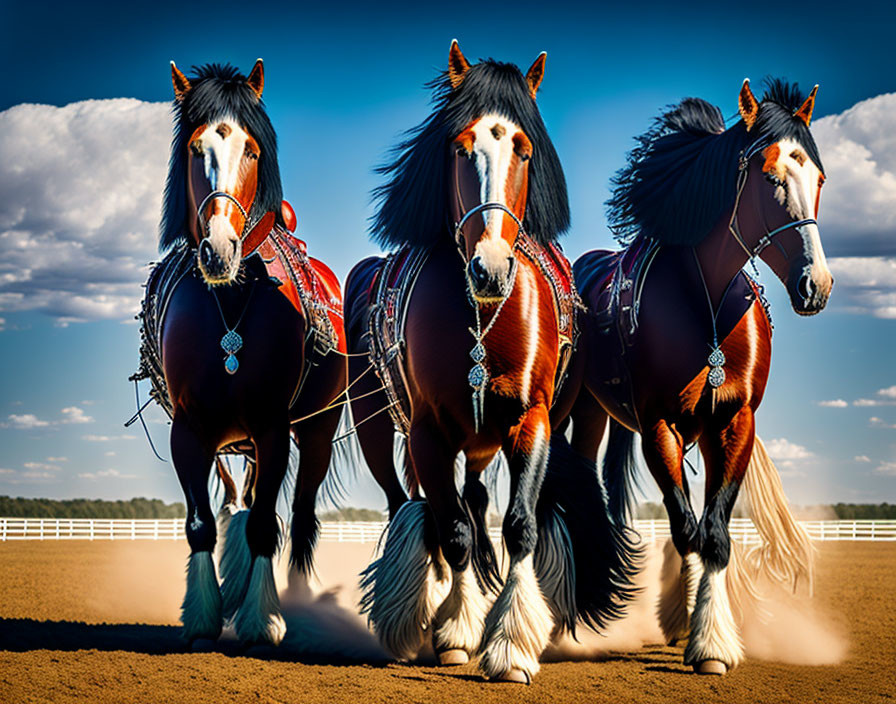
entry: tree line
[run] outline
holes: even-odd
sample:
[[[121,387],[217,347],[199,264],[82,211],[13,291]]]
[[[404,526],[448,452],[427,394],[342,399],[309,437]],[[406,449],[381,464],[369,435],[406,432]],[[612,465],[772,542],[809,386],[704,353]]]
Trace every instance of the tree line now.
[[[186,516],[185,504],[179,502],[168,504],[159,499],[136,498],[114,501],[82,498],[66,500],[59,500],[40,498],[35,499],[18,497],[0,496],[0,516],[20,518],[91,518],[114,519],[151,519],[182,518]]]
[[[0,517],[21,518],[98,518],[147,519],[184,518],[186,514],[185,505],[180,502],[168,504],[158,499],[137,498],[113,501],[93,499],[80,499],[62,500],[0,496]],[[875,504],[838,503],[823,508],[831,510],[836,518],[842,520],[896,520],[896,504],[883,503]],[[347,507],[318,514],[321,521],[370,522],[380,522],[387,519],[384,511],[360,508]],[[641,519],[666,519],[665,507],[659,503],[644,502],[635,508],[635,517]],[[501,517],[489,514],[489,524],[500,525]]]

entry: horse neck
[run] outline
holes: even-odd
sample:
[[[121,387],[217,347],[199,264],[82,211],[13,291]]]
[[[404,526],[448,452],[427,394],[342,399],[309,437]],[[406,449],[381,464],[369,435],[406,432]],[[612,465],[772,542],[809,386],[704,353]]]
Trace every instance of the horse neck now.
[[[702,272],[714,309],[718,308],[731,281],[748,261],[746,253],[728,228],[732,210],[728,210],[704,239],[695,248]]]

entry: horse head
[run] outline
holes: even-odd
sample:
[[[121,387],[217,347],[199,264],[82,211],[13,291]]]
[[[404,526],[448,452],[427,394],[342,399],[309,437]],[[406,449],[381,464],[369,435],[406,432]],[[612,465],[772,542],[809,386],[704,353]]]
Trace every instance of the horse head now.
[[[533,154],[533,144],[521,127],[505,115],[495,112],[478,116],[450,141],[449,209],[455,224],[455,236],[462,255],[467,264],[466,271],[472,295],[481,302],[499,300],[507,296],[513,284],[514,248],[518,235],[522,232],[528,191],[528,167]],[[454,90],[461,85],[470,66],[455,41],[451,46],[449,60],[449,77]],[[534,100],[544,72],[545,54],[541,53],[526,74],[530,97]]]
[[[185,149],[186,175],[187,222],[193,241],[198,246],[198,266],[205,281],[210,285],[230,284],[236,279],[242,258],[248,255],[270,231],[277,217],[275,212],[259,212],[256,203],[261,177],[259,163],[271,157],[263,151],[274,147],[264,144],[261,135],[254,134],[249,119],[239,113],[250,111],[261,113],[253,119],[267,121],[260,104],[264,84],[263,65],[259,58],[247,79],[234,71],[216,85],[206,86],[207,79],[200,79],[198,88],[171,63],[175,100],[187,124],[180,126],[188,133],[178,148]],[[207,88],[202,95],[194,95],[203,88]],[[217,100],[218,106],[210,107]]]
[[[749,80],[745,80],[739,96],[739,110],[748,133],[756,131],[756,139],[744,150],[738,184],[738,198],[732,215],[731,230],[751,256],[760,256],[786,286],[794,310],[800,315],[814,315],[825,307],[833,285],[833,278],[827,264],[816,221],[821,189],[825,178],[809,128],[817,91],[817,85],[798,108],[784,114],[780,102],[768,99],[758,102],[750,89]],[[777,122],[771,132],[762,127],[773,121]]]

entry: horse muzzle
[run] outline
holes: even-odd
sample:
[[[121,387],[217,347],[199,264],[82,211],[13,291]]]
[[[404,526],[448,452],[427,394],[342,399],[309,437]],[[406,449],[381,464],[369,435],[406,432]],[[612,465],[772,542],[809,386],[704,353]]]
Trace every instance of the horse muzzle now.
[[[505,266],[500,268],[497,272],[487,267],[482,257],[476,256],[471,259],[466,268],[467,278],[471,295],[478,303],[490,303],[499,301],[509,296],[512,290],[515,270],[515,261],[513,257],[507,257]]]
[[[791,300],[791,304],[795,312],[800,315],[809,316],[817,314],[825,308],[833,286],[833,276],[826,269],[816,272],[812,271],[813,267],[807,265],[805,261],[802,265],[795,265],[791,270],[791,274],[788,278],[787,290]]]
[[[208,237],[200,242],[198,249],[198,266],[205,282],[210,285],[224,285],[232,283],[235,279],[239,268],[240,258],[237,251],[240,242],[233,242],[229,240],[222,244],[215,245]]]

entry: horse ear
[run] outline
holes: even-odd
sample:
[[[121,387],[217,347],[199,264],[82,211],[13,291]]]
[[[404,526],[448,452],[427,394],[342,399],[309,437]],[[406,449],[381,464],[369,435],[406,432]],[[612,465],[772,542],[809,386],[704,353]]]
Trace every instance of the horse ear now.
[[[175,97],[178,102],[182,101],[191,88],[191,84],[182,72],[178,69],[173,61],[170,61],[171,65],[172,79]]]
[[[264,86],[264,75],[263,62],[260,57],[256,61],[254,66],[248,77],[247,82],[256,94],[259,99],[261,99]]]
[[[739,110],[740,114],[746,125],[748,131],[752,128],[758,116],[759,110],[759,104],[750,88],[749,82],[749,78],[745,78],[738,99]]]
[[[816,84],[803,104],[795,113],[794,116],[802,120],[807,127],[809,127],[814,107],[815,100],[817,92],[819,86]]]
[[[471,66],[460,50],[456,39],[452,40],[449,55],[449,61],[448,72],[450,83],[454,89],[458,88],[463,81],[466,73]]]
[[[531,96],[534,100],[543,78],[546,58],[546,52],[541,52],[527,72],[526,79],[529,86]]]

